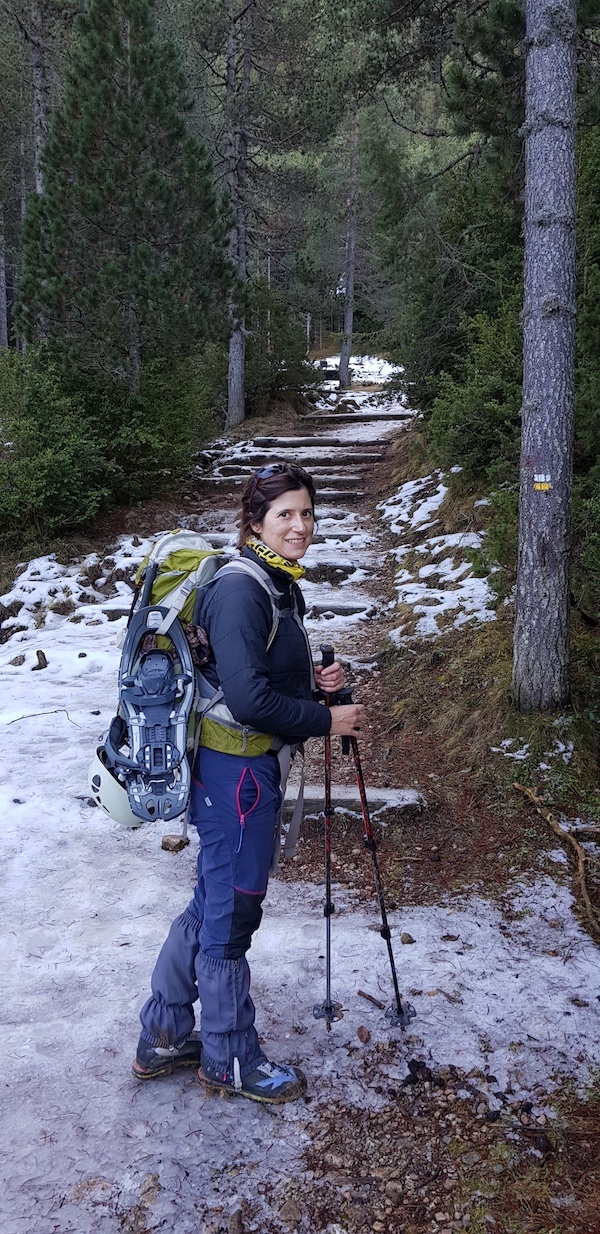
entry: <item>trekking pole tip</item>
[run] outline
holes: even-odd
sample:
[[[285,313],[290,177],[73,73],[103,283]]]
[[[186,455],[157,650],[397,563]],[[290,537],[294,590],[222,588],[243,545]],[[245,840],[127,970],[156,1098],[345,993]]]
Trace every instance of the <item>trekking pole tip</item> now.
[[[406,1002],[403,1005],[399,1003],[396,1005],[392,1005],[385,1010],[385,1017],[391,1027],[396,1027],[407,1028],[410,1024],[417,1014],[415,1008],[410,1004]]]
[[[343,1018],[343,1009],[341,1003],[326,1002],[314,1005],[313,1016],[318,1019],[325,1019],[328,1032],[331,1027],[331,1023],[339,1020]]]

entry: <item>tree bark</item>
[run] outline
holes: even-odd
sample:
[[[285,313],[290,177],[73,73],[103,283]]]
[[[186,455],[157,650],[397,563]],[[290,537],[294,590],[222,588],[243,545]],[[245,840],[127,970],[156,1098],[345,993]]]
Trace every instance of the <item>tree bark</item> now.
[[[47,63],[43,7],[41,0],[34,0],[31,10],[30,42],[31,52],[33,94],[34,164],[34,184],[36,193],[42,194],[44,188],[42,166],[42,155],[47,136],[48,120],[48,104]]]
[[[8,348],[8,321],[7,298],[6,271],[5,236],[4,229],[4,207],[0,202],[0,348]]]
[[[345,289],[343,335],[341,349],[339,375],[339,389],[348,390],[351,384],[349,365],[352,346],[354,303],[356,232],[357,198],[357,159],[358,137],[358,108],[356,108],[352,121],[349,144],[349,165],[346,222],[345,273]]]
[[[239,12],[236,0],[227,0],[226,97],[227,124],[226,147],[227,180],[233,219],[229,237],[229,255],[237,274],[240,288],[247,282],[247,179],[249,138],[248,131],[248,97],[250,82],[254,0],[249,0]],[[228,401],[225,428],[229,429],[242,423],[245,418],[245,343],[246,335],[244,310],[237,297],[232,296],[229,303],[229,320],[230,330],[228,372]]]
[[[513,701],[522,712],[551,711],[564,705],[569,694],[568,665],[569,577],[575,339],[575,209],[576,0],[527,0],[525,148],[526,152],[525,271],[523,322],[523,352],[524,358],[519,523],[519,549],[513,659]]]

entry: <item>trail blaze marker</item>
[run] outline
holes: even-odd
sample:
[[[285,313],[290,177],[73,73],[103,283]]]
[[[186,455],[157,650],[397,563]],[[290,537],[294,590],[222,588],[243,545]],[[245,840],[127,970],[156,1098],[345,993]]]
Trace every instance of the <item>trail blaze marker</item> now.
[[[548,474],[534,474],[533,481],[533,488],[537,491],[549,491],[552,489],[551,476]]]

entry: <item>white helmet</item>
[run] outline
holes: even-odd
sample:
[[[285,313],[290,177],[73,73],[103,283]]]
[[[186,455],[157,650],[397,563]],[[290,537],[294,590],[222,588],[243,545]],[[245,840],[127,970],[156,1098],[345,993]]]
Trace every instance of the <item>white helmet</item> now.
[[[107,763],[104,747],[100,746],[96,751],[89,768],[88,777],[89,786],[93,797],[97,804],[116,822],[126,827],[139,827],[143,825],[144,820],[138,817],[132,812],[127,792],[122,782],[116,778]]]

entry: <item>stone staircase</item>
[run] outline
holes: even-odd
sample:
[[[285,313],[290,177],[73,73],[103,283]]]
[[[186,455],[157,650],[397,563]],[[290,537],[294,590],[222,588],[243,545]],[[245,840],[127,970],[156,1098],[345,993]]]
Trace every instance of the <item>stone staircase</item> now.
[[[307,627],[314,644],[335,639],[336,646],[356,658],[357,632],[355,624],[372,618],[388,600],[377,591],[378,568],[384,563],[384,552],[380,544],[380,524],[374,513],[373,482],[375,467],[384,460],[394,436],[414,415],[391,398],[386,405],[381,395],[359,391],[350,395],[330,391],[327,396],[330,413],[319,409],[305,419],[311,423],[311,431],[301,435],[262,435],[234,444],[219,442],[203,453],[197,477],[199,496],[219,500],[223,507],[205,513],[198,528],[213,546],[221,548],[235,542],[234,512],[239,508],[240,489],[254,469],[278,461],[296,462],[310,471],[316,484],[318,526],[312,545],[304,560],[307,573],[302,585],[307,604]],[[223,506],[232,512],[229,525]],[[322,432],[316,426],[326,420]]]

